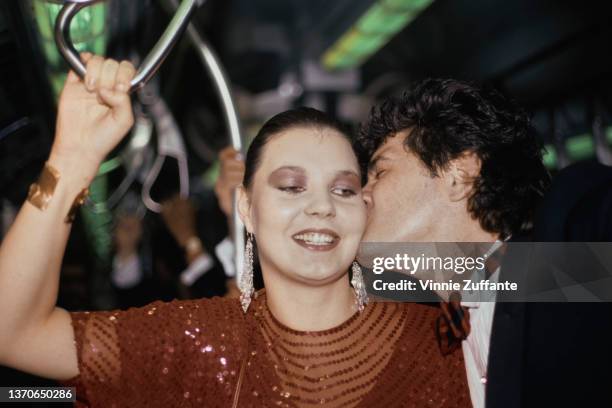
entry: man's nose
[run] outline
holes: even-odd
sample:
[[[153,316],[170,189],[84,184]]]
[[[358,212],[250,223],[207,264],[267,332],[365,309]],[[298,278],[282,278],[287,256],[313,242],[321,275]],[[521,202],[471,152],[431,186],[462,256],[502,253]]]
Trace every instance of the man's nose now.
[[[316,215],[322,217],[333,217],[336,215],[336,211],[331,192],[325,191],[327,192],[322,192],[314,193],[311,198],[305,210],[308,215]]]
[[[362,190],[362,197],[365,203],[368,210],[372,208],[374,204],[372,194],[372,185],[371,183],[367,183]]]

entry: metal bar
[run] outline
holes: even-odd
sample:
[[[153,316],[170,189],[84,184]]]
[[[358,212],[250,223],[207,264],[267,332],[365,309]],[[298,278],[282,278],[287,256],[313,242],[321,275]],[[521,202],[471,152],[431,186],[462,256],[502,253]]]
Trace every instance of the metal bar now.
[[[197,52],[212,78],[218,95],[222,103],[225,121],[230,137],[233,148],[238,151],[242,151],[243,146],[239,121],[234,103],[226,75],[214,51],[209,47],[207,43],[199,34],[196,28],[191,23],[187,30],[187,35],[197,50]],[[244,227],[237,211],[237,195],[234,193],[234,200],[232,220],[234,248],[237,282],[241,282],[239,278],[242,274],[244,262],[244,250],[245,246],[244,237]]]
[[[217,56],[208,44],[202,37],[193,24],[189,24],[187,31],[187,36],[196,50],[198,56],[212,78],[218,96],[222,104],[225,122],[228,130],[233,148],[238,151],[242,151],[243,147],[243,142],[239,119],[226,74]],[[233,223],[233,238],[235,250],[235,260],[237,279],[243,271],[244,253],[244,227],[237,212],[237,201],[236,194],[234,198]],[[172,7],[176,7],[177,0],[162,0],[162,4],[166,10],[171,11]]]
[[[130,93],[140,88],[155,74],[176,43],[187,26],[190,18],[197,6],[204,2],[200,0],[182,0],[167,28],[153,48],[143,61],[131,83]],[[72,19],[81,9],[101,0],[70,0],[65,3],[56,20],[55,27],[55,40],[59,51],[69,65],[82,79],[85,75],[86,69],[70,39],[70,23]]]

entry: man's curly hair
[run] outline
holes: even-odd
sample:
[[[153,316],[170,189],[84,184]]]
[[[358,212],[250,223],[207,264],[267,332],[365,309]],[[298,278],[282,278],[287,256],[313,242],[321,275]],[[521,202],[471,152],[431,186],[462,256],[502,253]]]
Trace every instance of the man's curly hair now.
[[[400,97],[389,98],[372,109],[368,121],[362,125],[356,144],[362,166],[366,166],[375,151],[390,137],[403,130],[410,130],[404,141],[405,147],[416,154],[434,176],[452,160],[467,152],[474,152],[482,162],[479,176],[475,179],[472,193],[468,200],[468,210],[485,231],[497,233],[503,238],[519,233],[528,233],[531,228],[535,207],[549,184],[550,177],[542,161],[542,144],[537,137],[526,112],[494,90],[480,88],[467,83],[449,79],[428,79],[419,83]]]

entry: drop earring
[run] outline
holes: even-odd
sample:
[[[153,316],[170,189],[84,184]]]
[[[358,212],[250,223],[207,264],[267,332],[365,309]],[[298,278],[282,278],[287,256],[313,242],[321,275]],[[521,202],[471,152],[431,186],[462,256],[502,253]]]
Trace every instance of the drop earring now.
[[[245,246],[244,259],[244,267],[243,272],[238,283],[238,287],[241,293],[240,300],[243,311],[246,313],[251,302],[251,299],[254,292],[253,279],[253,233],[247,233],[247,241]]]
[[[352,276],[351,283],[355,292],[357,307],[360,312],[364,310],[365,306],[368,302],[368,297],[364,281],[361,267],[357,261],[353,261],[352,266]]]

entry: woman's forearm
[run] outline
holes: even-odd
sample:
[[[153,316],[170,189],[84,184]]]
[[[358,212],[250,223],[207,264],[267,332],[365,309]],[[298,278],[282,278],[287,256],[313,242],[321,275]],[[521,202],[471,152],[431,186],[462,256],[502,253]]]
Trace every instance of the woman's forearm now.
[[[97,164],[84,166],[81,160],[59,157],[52,154],[48,163],[59,172],[59,179],[48,207],[43,211],[27,201],[23,205],[0,247],[0,308],[3,312],[0,316],[0,350],[7,350],[11,344],[34,325],[44,324],[54,310],[57,298],[61,265],[63,256],[70,231],[70,224],[66,223],[65,219],[77,195],[88,186],[95,173]]]
[[[14,223],[7,234],[0,249],[0,363],[24,371],[54,379],[65,379],[78,373],[76,350],[70,315],[64,310],[55,307],[57,298],[61,263],[70,231],[66,218],[77,197],[91,182],[100,163],[128,132],[133,123],[133,117],[129,92],[131,80],[136,71],[128,61],[119,62],[83,53],[81,57],[88,67],[83,81],[72,71],[68,73],[59,101],[55,137],[49,163],[59,174],[55,189],[49,181],[57,178],[55,172],[50,171],[34,199],[52,197],[46,207],[41,209],[29,202],[24,203]]]

